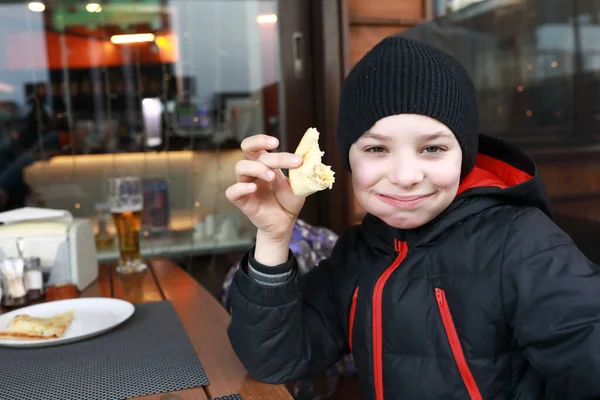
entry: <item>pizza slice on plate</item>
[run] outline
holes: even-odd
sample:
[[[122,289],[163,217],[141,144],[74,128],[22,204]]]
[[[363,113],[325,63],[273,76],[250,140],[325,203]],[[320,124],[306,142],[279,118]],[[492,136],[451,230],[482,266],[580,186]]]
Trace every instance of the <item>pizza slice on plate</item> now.
[[[0,339],[20,339],[27,340],[54,339],[61,338],[72,321],[75,312],[71,310],[66,312],[45,318],[34,317],[24,314],[15,316],[9,323],[6,328],[0,331]]]

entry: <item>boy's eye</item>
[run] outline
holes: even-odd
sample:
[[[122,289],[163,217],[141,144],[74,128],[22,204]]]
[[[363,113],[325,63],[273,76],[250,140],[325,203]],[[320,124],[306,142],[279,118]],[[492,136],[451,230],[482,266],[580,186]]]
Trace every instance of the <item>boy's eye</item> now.
[[[380,146],[376,146],[374,147],[369,148],[365,151],[369,152],[374,153],[381,153],[385,151],[385,148]]]
[[[442,152],[443,150],[441,147],[437,146],[429,146],[424,149],[423,152],[427,154],[434,154]]]

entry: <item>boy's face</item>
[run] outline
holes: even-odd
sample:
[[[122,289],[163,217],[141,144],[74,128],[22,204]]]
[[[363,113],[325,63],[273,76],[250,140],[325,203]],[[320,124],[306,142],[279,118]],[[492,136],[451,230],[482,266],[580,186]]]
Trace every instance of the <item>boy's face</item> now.
[[[424,225],[440,214],[455,198],[460,182],[462,154],[458,141],[450,129],[440,122],[426,116],[411,114],[400,114],[381,119],[355,142],[350,149],[349,157],[355,194],[360,205],[369,213],[378,217],[390,226],[403,229],[411,229]]]

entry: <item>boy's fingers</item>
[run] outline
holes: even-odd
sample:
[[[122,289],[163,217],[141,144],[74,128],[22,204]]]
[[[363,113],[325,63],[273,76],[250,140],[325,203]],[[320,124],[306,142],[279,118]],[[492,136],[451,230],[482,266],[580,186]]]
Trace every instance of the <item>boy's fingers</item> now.
[[[256,183],[246,183],[238,182],[231,186],[226,189],[225,194],[228,200],[234,204],[237,205],[242,201],[244,197],[256,191],[257,187]]]
[[[275,153],[265,153],[261,155],[257,160],[272,169],[291,169],[298,168],[302,163],[302,157],[294,154],[282,152]]]
[[[241,149],[245,154],[247,158],[251,160],[255,160],[259,157],[264,154],[269,150],[273,150],[277,148],[279,144],[279,140],[274,137],[262,134],[248,137],[243,140],[241,144]]]
[[[276,175],[274,171],[266,165],[260,162],[256,161],[244,160],[239,160],[235,166],[235,170],[236,178],[238,182],[251,182],[255,179],[261,179],[267,181],[272,181]]]

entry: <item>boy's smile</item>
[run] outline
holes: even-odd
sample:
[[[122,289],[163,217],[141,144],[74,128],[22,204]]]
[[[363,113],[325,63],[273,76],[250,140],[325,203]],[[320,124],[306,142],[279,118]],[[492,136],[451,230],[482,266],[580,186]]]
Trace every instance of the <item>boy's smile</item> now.
[[[385,194],[377,194],[381,201],[387,204],[391,205],[395,207],[409,209],[415,208],[435,194],[416,195],[408,196],[397,196]]]
[[[380,120],[351,146],[349,155],[354,189],[357,200],[367,212],[380,218],[389,225],[403,229],[413,229],[428,223],[441,213],[455,198],[460,181],[462,154],[458,141],[452,132],[442,123],[426,116],[413,114],[402,114],[384,118]]]

